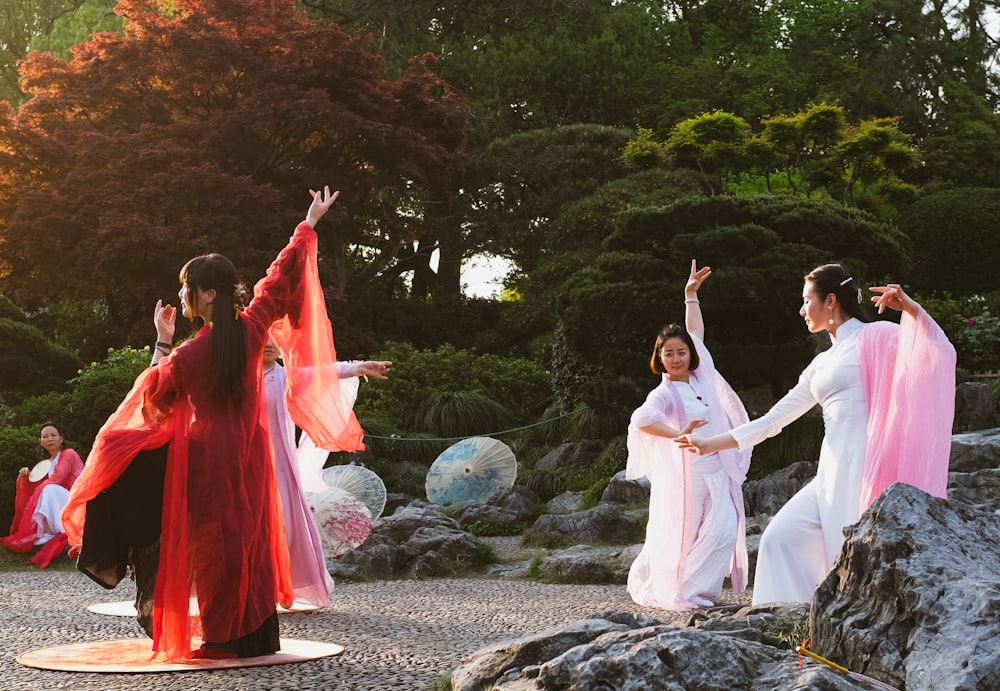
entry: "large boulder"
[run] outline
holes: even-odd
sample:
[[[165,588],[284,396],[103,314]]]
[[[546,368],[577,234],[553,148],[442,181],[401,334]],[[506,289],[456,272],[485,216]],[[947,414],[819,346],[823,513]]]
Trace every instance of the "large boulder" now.
[[[623,470],[615,474],[610,480],[601,497],[601,502],[624,504],[632,504],[648,502],[650,498],[651,486],[649,481],[645,476],[634,480],[625,479],[625,471]]]
[[[757,627],[761,621],[774,626],[775,617],[749,608],[723,615],[730,621],[711,627],[709,617],[693,615],[687,627],[677,627],[625,612],[610,612],[492,646],[470,656],[451,676],[453,691],[537,691],[555,689],[582,691],[612,689],[681,691],[685,689],[740,689],[853,691],[859,688],[831,669],[810,662],[801,668],[796,656],[789,648],[770,644],[768,634]]]
[[[563,515],[547,514],[539,517],[532,526],[524,535],[524,544],[548,547],[556,547],[577,544],[631,544],[643,540],[643,527],[639,520],[611,504],[600,504],[592,509]]]
[[[745,482],[743,488],[746,516],[761,514],[774,515],[795,493],[815,476],[817,465],[816,461],[800,461],[791,464],[759,480]]]
[[[456,575],[481,562],[485,553],[483,540],[462,530],[458,522],[444,514],[440,506],[416,500],[409,505],[398,509],[394,514],[380,518],[375,522],[371,534],[364,544],[334,560],[327,561],[334,576],[387,579]]]
[[[979,382],[964,382],[957,385],[956,390],[955,413],[953,430],[958,431],[979,430],[989,427],[993,422],[996,403],[992,390],[987,384]]]
[[[950,471],[969,472],[983,469],[1000,467],[1000,428],[952,435],[949,467]]]
[[[539,470],[554,470],[558,468],[575,468],[586,469],[592,467],[595,462],[604,450],[604,442],[597,440],[583,440],[575,443],[564,443],[559,445],[536,462],[535,468]]]
[[[909,691],[952,689],[1000,689],[1000,522],[992,509],[932,497],[910,486],[896,483],[877,499],[857,524],[845,529],[846,541],[833,569],[816,592],[812,602],[811,631],[814,650],[852,669]]]

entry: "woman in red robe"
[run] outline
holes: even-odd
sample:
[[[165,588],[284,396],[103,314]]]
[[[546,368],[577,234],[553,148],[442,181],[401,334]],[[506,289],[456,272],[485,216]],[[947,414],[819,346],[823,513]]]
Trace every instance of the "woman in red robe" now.
[[[76,451],[66,446],[61,432],[54,423],[46,422],[40,428],[39,445],[48,455],[49,465],[46,474],[37,480],[31,480],[29,468],[21,468],[16,482],[15,511],[9,535],[0,539],[0,544],[15,552],[31,552],[35,546],[46,545],[33,562],[44,568],[55,555],[62,551],[66,543],[60,519],[60,514],[68,496],[68,492],[83,470],[83,463]]]
[[[151,450],[167,447],[152,621],[153,649],[167,659],[268,655],[280,648],[275,603],[291,604],[293,592],[263,394],[261,365],[269,328],[289,358],[289,409],[296,423],[325,449],[361,450],[363,433],[350,409],[341,405],[333,338],[318,280],[315,225],[335,201],[338,193],[316,192],[305,219],[254,290],[254,299],[243,310],[243,295],[231,262],[215,253],[190,260],[181,271],[180,303],[184,316],[205,322],[197,336],[172,350],[176,309],[158,301],[154,318],[158,336],[151,367],[141,374],[125,401],[104,425],[62,517],[73,551],[86,550],[85,522],[91,518],[88,503],[116,482],[134,460],[142,464]],[[200,638],[202,647],[192,650],[192,638]]]

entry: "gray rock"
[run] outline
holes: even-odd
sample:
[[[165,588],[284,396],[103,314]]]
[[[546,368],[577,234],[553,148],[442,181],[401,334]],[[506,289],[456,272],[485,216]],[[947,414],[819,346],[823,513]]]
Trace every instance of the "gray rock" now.
[[[517,517],[517,522],[527,525],[538,516],[538,497],[532,490],[524,486],[516,485],[508,489],[506,489],[491,496],[485,501],[487,505],[505,509],[514,513]]]
[[[579,491],[574,492],[566,492],[556,496],[547,502],[549,513],[560,515],[573,513],[579,510],[579,507],[583,500],[585,492]]]
[[[648,502],[650,497],[650,484],[648,479],[644,477],[634,480],[625,480],[625,471],[620,471],[612,477],[602,495],[601,502],[628,504]]]
[[[399,508],[394,514],[380,518],[375,522],[371,534],[364,544],[334,560],[330,570],[336,575],[382,579],[407,578],[421,578],[456,574],[478,563],[484,542],[480,539],[463,531],[457,521],[445,515],[441,507],[420,501],[413,501],[408,506]]]
[[[579,442],[561,444],[537,461],[535,467],[539,470],[553,470],[559,468],[587,468],[591,467],[604,450],[604,442],[597,440],[583,440]]]
[[[512,534],[518,532],[523,525],[518,514],[506,508],[476,503],[465,503],[458,507],[451,507],[451,514],[459,523],[463,529],[468,530],[470,526],[476,524],[498,528],[506,526],[509,532],[503,534]]]
[[[621,550],[616,548],[598,548],[587,545],[578,545],[567,549],[556,551],[542,559],[538,566],[539,574],[547,580],[562,583],[592,583],[625,582],[621,577]]]
[[[603,633],[626,630],[629,626],[602,619],[586,619],[561,627],[557,627],[491,646],[476,652],[454,671],[451,678],[453,691],[484,691],[495,688],[492,684],[506,671],[536,664],[541,661],[546,661],[579,644],[591,641]]]
[[[961,473],[953,472],[949,473],[948,490],[948,498],[953,501],[957,501],[989,511],[997,512],[1000,508],[1000,469],[992,468],[972,473]]]
[[[802,689],[846,691],[858,688],[839,674],[813,663],[800,669],[794,652],[757,641],[761,634],[745,620],[723,633],[666,625],[642,616],[606,613],[563,627],[559,627],[480,651],[466,660],[452,675],[453,691],[514,691],[568,689],[583,691],[622,689],[683,691],[687,689]]]
[[[638,520],[611,504],[600,504],[592,509],[563,515],[549,514],[539,517],[532,526],[524,535],[524,544],[554,547],[576,544],[630,544],[642,539],[642,526]]]
[[[752,516],[762,513],[773,515],[803,486],[816,475],[816,461],[798,461],[759,480],[745,482],[743,488],[746,516]]]
[[[908,691],[1000,688],[1000,594],[997,575],[1000,571],[1000,522],[993,511],[979,509],[960,502],[935,498],[910,486],[896,483],[877,499],[856,525],[845,529],[846,541],[830,575],[822,583],[813,598],[811,624],[813,649],[857,672],[864,673]]]
[[[980,382],[963,382],[956,386],[955,416],[953,427],[954,431],[981,430],[993,423],[996,404],[992,390],[987,384]]]
[[[952,471],[969,472],[986,468],[1000,467],[1000,428],[952,435],[949,469]]]

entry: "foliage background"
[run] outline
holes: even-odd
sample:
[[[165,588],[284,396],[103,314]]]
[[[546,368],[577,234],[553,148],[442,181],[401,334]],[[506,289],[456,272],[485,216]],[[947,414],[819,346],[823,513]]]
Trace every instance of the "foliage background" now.
[[[171,0],[11,0],[0,21],[0,305],[0,513],[10,507],[10,474],[36,452],[37,424],[55,418],[82,453],[148,359],[150,305],[176,295],[176,270],[193,254],[222,250],[255,282],[304,210],[303,190],[329,180],[344,190],[332,218],[320,232],[321,270],[340,357],[393,359],[391,380],[363,385],[356,409],[371,438],[364,458],[395,488],[421,495],[425,468],[452,436],[501,432],[523,461],[523,479],[547,498],[569,487],[593,492],[625,463],[622,436],[630,412],[655,383],[646,366],[653,336],[663,323],[682,319],[681,291],[691,257],[716,269],[702,295],[709,345],[722,370],[749,399],[779,396],[821,344],[804,333],[797,315],[802,274],[821,262],[843,261],[864,286],[892,279],[905,284],[944,328],[959,350],[959,374],[1000,368],[996,214],[1000,187],[1000,94],[994,0],[971,4],[783,0],[769,3],[557,0],[459,2],[338,0]],[[820,429],[808,418],[756,450],[755,474],[814,454]],[[514,263],[499,300],[462,295],[462,262],[485,253]],[[535,472],[534,463],[559,443],[598,438],[607,450],[593,468],[561,474]]]

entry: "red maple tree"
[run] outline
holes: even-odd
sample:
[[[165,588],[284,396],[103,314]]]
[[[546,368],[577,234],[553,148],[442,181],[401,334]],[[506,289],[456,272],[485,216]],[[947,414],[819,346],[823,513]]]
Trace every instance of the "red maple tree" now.
[[[115,10],[126,20],[123,34],[104,33],[76,47],[70,60],[33,53],[21,68],[22,86],[32,97],[17,109],[0,103],[0,290],[29,309],[55,298],[101,301],[111,320],[125,325],[133,342],[147,340],[152,304],[177,292],[177,271],[189,257],[214,250],[230,257],[248,282],[256,281],[309,205],[306,190],[329,182],[343,194],[319,232],[327,284],[343,291],[351,272],[345,249],[350,245],[370,246],[373,268],[389,266],[421,237],[422,206],[445,197],[462,164],[467,107],[432,70],[432,56],[415,57],[399,75],[387,76],[384,63],[358,38],[297,13],[293,0],[121,0]]]

